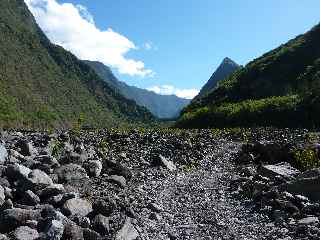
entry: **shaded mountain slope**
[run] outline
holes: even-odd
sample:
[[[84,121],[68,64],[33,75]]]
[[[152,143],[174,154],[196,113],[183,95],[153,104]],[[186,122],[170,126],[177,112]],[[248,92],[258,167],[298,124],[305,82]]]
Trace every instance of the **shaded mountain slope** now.
[[[319,114],[319,86],[320,80],[319,76],[320,48],[320,25],[317,25],[308,32],[269,52],[251,62],[244,67],[238,70],[228,78],[221,82],[217,88],[198,102],[194,102],[186,108],[185,108],[178,124],[180,127],[212,127],[266,125],[301,127],[307,127],[320,126],[317,114]]]
[[[128,100],[116,92],[106,83],[90,68],[64,49],[51,43],[39,28],[23,0],[1,0],[0,5],[0,123],[2,127],[26,127],[71,126],[81,114],[88,124],[102,127],[113,126],[120,123],[139,122],[152,120],[152,115],[146,109],[136,105],[134,101]]]
[[[91,61],[84,61],[89,65],[96,71],[96,73],[118,92],[126,97],[126,98],[134,100],[138,105],[146,107],[150,111],[156,116],[160,118],[166,119],[175,118],[179,116],[181,110],[188,104],[191,100],[180,98],[174,95],[160,95],[150,91],[132,86],[130,86],[125,83],[118,80],[113,74],[110,68],[99,62]]]

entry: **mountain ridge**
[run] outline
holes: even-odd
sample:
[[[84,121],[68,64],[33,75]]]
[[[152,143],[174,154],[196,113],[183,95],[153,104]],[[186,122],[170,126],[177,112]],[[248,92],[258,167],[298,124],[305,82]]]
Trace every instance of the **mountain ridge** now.
[[[160,95],[148,90],[129,85],[117,79],[114,75],[109,67],[100,62],[96,61],[91,61],[85,60],[84,62],[94,69],[98,75],[108,83],[118,92],[126,97],[126,98],[134,100],[138,105],[146,107],[147,109],[157,117],[163,119],[173,119],[178,117],[181,110],[192,100],[180,98],[175,95]]]

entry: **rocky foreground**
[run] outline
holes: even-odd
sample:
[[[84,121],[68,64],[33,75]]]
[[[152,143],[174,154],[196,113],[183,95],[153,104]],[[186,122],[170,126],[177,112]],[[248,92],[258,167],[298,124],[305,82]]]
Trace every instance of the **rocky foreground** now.
[[[319,223],[320,209],[318,192],[320,171],[315,170],[302,173],[286,163],[279,163],[283,156],[282,143],[270,144],[270,140],[276,142],[278,138],[293,144],[303,140],[304,132],[272,132],[266,139],[266,133],[251,135],[261,143],[243,144],[243,138],[226,134],[217,134],[211,130],[185,131],[137,130],[128,132],[110,131],[74,132],[54,134],[30,132],[2,132],[0,150],[0,240],[9,239],[25,240],[42,239],[58,240],[63,239],[110,239],[123,240],[146,239],[240,239],[320,239]]]

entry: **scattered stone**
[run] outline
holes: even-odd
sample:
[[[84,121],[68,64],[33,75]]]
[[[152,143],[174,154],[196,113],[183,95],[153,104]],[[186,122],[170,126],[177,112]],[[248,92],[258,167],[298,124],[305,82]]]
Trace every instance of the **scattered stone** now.
[[[148,208],[152,211],[159,213],[164,211],[162,207],[161,206],[154,203],[150,203],[148,206]]]
[[[286,163],[278,163],[280,164],[270,165],[264,165],[259,168],[258,169],[258,173],[262,175],[271,179],[275,179],[278,176],[280,176],[288,180],[293,179],[300,173],[300,171],[290,166],[290,164]]]
[[[4,164],[7,159],[8,155],[8,153],[3,143],[0,143],[0,164]]]
[[[93,209],[96,214],[101,214],[105,216],[110,216],[115,209],[116,208],[116,204],[112,199],[108,199],[104,200],[101,199],[94,201],[93,205]]]
[[[49,224],[46,230],[45,231],[46,237],[51,240],[60,240],[62,238],[64,230],[64,226],[62,222],[57,220],[52,220]]]
[[[63,207],[63,211],[65,212],[67,216],[72,215],[87,216],[93,210],[92,208],[92,204],[88,201],[84,199],[80,199],[74,198],[69,200],[68,200],[64,203]]]
[[[299,225],[312,225],[318,223],[319,223],[319,221],[318,217],[305,217],[307,218],[300,219],[298,222]]]
[[[38,205],[36,204],[40,203],[40,198],[30,190],[26,190],[28,191],[24,192],[23,197],[20,201],[20,203],[26,205],[31,206]]]
[[[175,164],[171,161],[167,160],[164,156],[160,155],[154,159],[154,164],[156,165],[160,165],[165,167],[170,171],[175,171],[176,169],[176,168]]]
[[[98,160],[92,160],[88,161],[85,165],[85,167],[87,171],[89,176],[92,177],[99,177],[101,173],[102,169],[102,163]]]
[[[84,228],[83,230],[83,234],[84,240],[100,240],[102,239],[100,234],[88,228]]]
[[[18,164],[13,164],[15,165],[9,165],[7,168],[6,172],[6,176],[7,176],[9,180],[19,180],[28,178],[28,176],[31,172],[32,170],[22,165]]]
[[[0,185],[0,207],[4,204],[6,196],[5,198],[5,192],[4,188]]]
[[[51,178],[44,172],[38,169],[35,169],[29,174],[27,179],[25,179],[25,185],[29,188],[35,191],[37,191],[49,186],[53,184],[53,182]]]
[[[65,191],[65,189],[63,185],[61,184],[53,184],[43,189],[38,192],[39,196],[43,198],[47,198],[61,194],[63,194]]]

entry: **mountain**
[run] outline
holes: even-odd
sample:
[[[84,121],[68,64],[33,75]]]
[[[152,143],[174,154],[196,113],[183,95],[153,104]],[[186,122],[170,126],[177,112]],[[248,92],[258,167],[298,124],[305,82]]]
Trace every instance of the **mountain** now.
[[[232,60],[230,58],[226,57],[222,62],[217,69],[212,75],[208,81],[203,87],[200,91],[200,92],[196,98],[196,99],[204,96],[207,94],[216,87],[219,81],[223,80],[228,77],[233,73],[240,68],[240,66]]]
[[[93,70],[70,53],[62,48],[51,43],[38,26],[23,0],[0,0],[0,7],[0,123],[0,127],[33,127],[69,127],[81,117],[86,123],[92,126],[107,127],[139,122],[148,122],[153,120],[151,113],[146,109],[137,105],[134,101],[127,99],[118,93],[97,75]]]
[[[189,106],[184,109],[178,122],[177,126],[189,128],[218,127],[251,126],[259,125],[264,126],[293,127],[320,127],[319,115],[320,111],[320,53],[320,24],[319,24],[306,33],[298,36],[290,41],[254,60],[247,64],[244,68],[240,68],[228,78],[219,83],[219,86],[199,101],[192,102]]]
[[[168,119],[177,118],[184,107],[190,103],[190,100],[186,99],[180,98],[174,95],[160,95],[150,91],[132,86],[130,86],[125,83],[118,80],[113,74],[110,68],[106,66],[102,63],[94,61],[83,61],[87,64],[93,68],[99,76],[103,79],[118,92],[126,97],[126,98],[134,100],[138,105],[146,107],[147,109],[157,117],[163,119]]]

